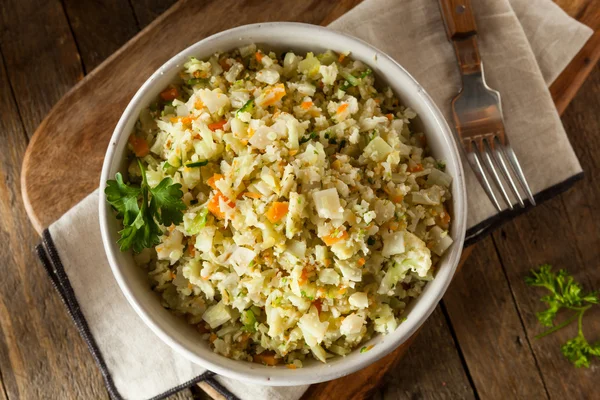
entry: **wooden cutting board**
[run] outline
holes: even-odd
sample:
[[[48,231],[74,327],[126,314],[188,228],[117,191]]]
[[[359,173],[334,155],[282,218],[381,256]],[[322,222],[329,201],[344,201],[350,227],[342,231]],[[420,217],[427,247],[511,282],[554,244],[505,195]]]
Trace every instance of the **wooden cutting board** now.
[[[39,233],[98,186],[103,157],[112,132],[122,112],[133,95],[150,74],[176,53],[201,39],[220,31],[244,24],[271,21],[294,21],[326,25],[359,3],[362,0],[314,1],[279,0],[267,2],[227,0],[216,2],[201,2],[190,0],[181,0],[88,75],[57,103],[38,128],[29,144],[23,163],[21,178],[22,193],[29,218]],[[558,0],[559,4],[571,15],[594,28],[596,33],[550,88],[558,110],[562,113],[600,57],[600,13],[594,5],[595,0]],[[312,399],[350,398],[361,399],[380,383],[386,372],[396,365],[414,337],[391,354],[367,368],[346,377],[312,386],[304,397]],[[470,252],[464,251],[463,261]]]

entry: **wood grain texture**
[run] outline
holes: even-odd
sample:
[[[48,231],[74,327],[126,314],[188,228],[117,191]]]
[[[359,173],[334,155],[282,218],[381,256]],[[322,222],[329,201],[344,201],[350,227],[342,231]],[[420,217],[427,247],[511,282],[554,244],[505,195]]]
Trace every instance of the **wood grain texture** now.
[[[49,0],[41,2],[33,0],[3,0],[0,4],[0,41],[10,81],[26,133],[31,136],[44,117],[61,97],[76,83],[83,78],[83,72],[76,46],[71,34],[60,0]]]
[[[27,144],[26,133],[13,97],[3,61],[0,59],[0,137],[0,266],[2,273],[0,280],[0,374],[9,399],[40,399],[44,398],[61,399],[108,399],[100,374],[87,348],[67,314],[66,310],[36,257],[34,250],[39,238],[28,222],[20,194],[19,179],[21,161]],[[36,115],[32,110],[23,109],[25,113]],[[58,96],[58,93],[48,93],[49,97]],[[3,57],[10,57],[10,53],[2,53]],[[16,6],[12,12],[20,12]]]
[[[578,54],[553,83],[550,88],[550,92],[560,114],[562,114],[594,67],[600,59],[600,5],[598,1],[578,0],[555,0],[556,3],[572,17],[585,24],[591,27],[595,32]]]
[[[439,305],[423,326],[402,360],[396,367],[389,370],[380,386],[375,392],[372,400],[449,399],[474,399],[475,395],[464,369],[453,338],[448,327],[446,317]]]
[[[446,28],[447,35],[450,40],[460,40],[476,34],[477,29],[470,0],[439,0],[440,7]]]
[[[484,399],[510,398],[523,399],[541,399],[547,396],[523,327],[500,261],[496,256],[492,239],[488,237],[477,244],[471,256],[454,279],[443,300],[446,307],[468,368],[478,393]]]
[[[536,341],[534,337],[545,329],[538,323],[535,313],[544,309],[544,305],[539,298],[547,293],[542,290],[531,289],[523,282],[530,269],[546,263],[568,271],[589,290],[600,288],[600,271],[597,266],[600,253],[600,223],[598,218],[600,195],[598,184],[600,165],[597,158],[600,150],[599,125],[596,113],[590,112],[590,104],[597,110],[600,90],[600,69],[595,67],[593,78],[588,81],[563,118],[565,126],[585,172],[585,180],[561,196],[553,199],[515,220],[493,236],[505,268],[505,272],[548,392],[551,398],[587,398],[597,390],[597,363],[591,369],[576,369],[561,355],[560,346],[576,334],[576,327],[572,326]],[[600,339],[600,312],[597,308],[591,315],[586,315],[584,329],[588,338],[593,341]]]
[[[144,28],[148,25],[175,3],[177,0],[130,0],[133,9],[140,29]]]
[[[73,32],[85,71],[89,72],[133,37],[139,30],[133,10],[127,0],[106,0],[96,1],[64,0],[65,10]]]

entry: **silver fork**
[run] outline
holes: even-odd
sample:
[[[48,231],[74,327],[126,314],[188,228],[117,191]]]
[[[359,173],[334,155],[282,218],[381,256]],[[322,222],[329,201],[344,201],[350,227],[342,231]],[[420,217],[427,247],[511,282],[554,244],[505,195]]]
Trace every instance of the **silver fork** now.
[[[452,101],[452,108],[456,131],[470,165],[477,178],[488,196],[499,212],[503,210],[494,191],[499,191],[509,209],[513,209],[512,201],[505,188],[506,183],[521,207],[526,206],[515,182],[516,179],[532,205],[536,204],[532,193],[516,156],[508,141],[504,126],[500,93],[490,88],[485,82],[483,66],[479,54],[476,33],[476,27],[469,0],[440,0],[440,5],[449,38],[453,44],[462,76],[463,88]]]

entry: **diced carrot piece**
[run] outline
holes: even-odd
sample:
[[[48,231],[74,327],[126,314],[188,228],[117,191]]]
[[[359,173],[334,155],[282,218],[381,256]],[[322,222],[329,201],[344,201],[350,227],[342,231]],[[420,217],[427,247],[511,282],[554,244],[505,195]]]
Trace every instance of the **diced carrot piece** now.
[[[188,247],[187,245],[188,253],[193,257],[195,257],[196,250],[192,241],[188,241]]]
[[[274,202],[269,209],[266,214],[267,219],[272,223],[275,223],[279,221],[287,214],[289,207],[289,202]]]
[[[292,364],[286,364],[286,367],[289,369],[297,369],[296,365]]]
[[[261,194],[252,192],[247,192],[243,193],[243,196],[255,199],[259,199],[263,196]]]
[[[194,107],[199,110],[203,108],[204,108],[204,103],[199,99],[194,102]]]
[[[340,54],[338,58],[338,62],[341,63],[343,62],[346,57],[344,54]]]
[[[344,103],[342,104],[338,107],[337,112],[339,114],[345,111],[348,107],[348,103]]]
[[[265,97],[269,97],[262,104],[263,106],[267,106],[271,105],[275,103],[285,96],[286,93],[285,88],[283,84],[278,84],[266,90],[265,91]]]
[[[296,149],[291,149],[293,150],[289,150],[289,155],[292,156],[296,155],[298,152],[298,150]]]
[[[261,363],[269,366],[273,366],[277,365],[280,361],[280,359],[276,358],[275,357],[275,353],[273,352],[265,351],[260,354],[257,354],[253,356],[253,361],[256,363]]]
[[[403,195],[395,195],[391,197],[391,200],[395,203],[401,203],[403,201],[404,197]]]
[[[219,191],[217,190],[216,194],[209,200],[207,207],[209,211],[219,219],[225,219],[225,212],[221,211],[220,204],[220,198],[227,202],[228,206],[232,208],[235,207],[235,203],[232,202]]]
[[[129,138],[129,143],[132,145],[134,153],[135,153],[136,157],[142,157],[146,156],[149,152],[149,146],[147,141],[143,138],[139,137],[134,134],[132,134]]]
[[[308,281],[308,277],[309,271],[305,268],[303,268],[300,278],[298,280],[299,285],[303,285]]]
[[[210,178],[208,179],[206,183],[212,188],[216,190],[218,190],[216,185],[216,181],[223,179],[224,179],[224,176],[220,174],[215,174]]]
[[[423,166],[420,162],[418,165],[417,163],[414,167],[410,167],[410,165],[408,169],[411,173],[423,171]]]
[[[338,291],[338,294],[342,294],[346,293],[347,289],[345,287],[341,287]]]
[[[175,88],[169,88],[160,93],[160,97],[165,101],[171,101],[178,97],[179,94],[177,89]]]
[[[393,120],[393,114],[389,113],[391,114],[386,114],[387,119],[391,121]]]
[[[224,125],[228,122],[224,119],[223,120],[213,123],[209,124],[208,127],[210,130],[215,131],[219,129],[223,130]]]
[[[340,233],[334,234],[329,235],[322,238],[326,245],[330,246],[348,238],[349,237],[348,232],[344,230]]]
[[[308,110],[313,104],[313,102],[311,101],[305,101],[301,103],[301,107],[306,110]]]
[[[363,257],[359,258],[358,263],[359,266],[361,266],[365,265],[366,261],[365,258],[361,258]]]
[[[440,218],[441,222],[445,225],[447,225],[450,223],[451,219],[450,215],[447,211],[443,211],[445,212],[441,213]]]
[[[258,50],[255,54],[256,59],[258,62],[262,62],[263,54],[259,51]]]
[[[212,344],[217,338],[217,335],[213,333],[212,332],[209,338],[209,340]]]

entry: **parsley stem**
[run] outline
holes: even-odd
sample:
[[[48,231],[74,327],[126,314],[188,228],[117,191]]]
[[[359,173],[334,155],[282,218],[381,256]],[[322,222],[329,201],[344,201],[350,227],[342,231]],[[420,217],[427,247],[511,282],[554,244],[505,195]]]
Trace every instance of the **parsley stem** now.
[[[549,329],[542,333],[535,336],[535,339],[539,339],[559,330],[563,328],[573,322],[575,319],[580,318],[580,322],[581,320],[581,316],[583,315],[583,311],[579,311],[569,318],[562,323]]]

